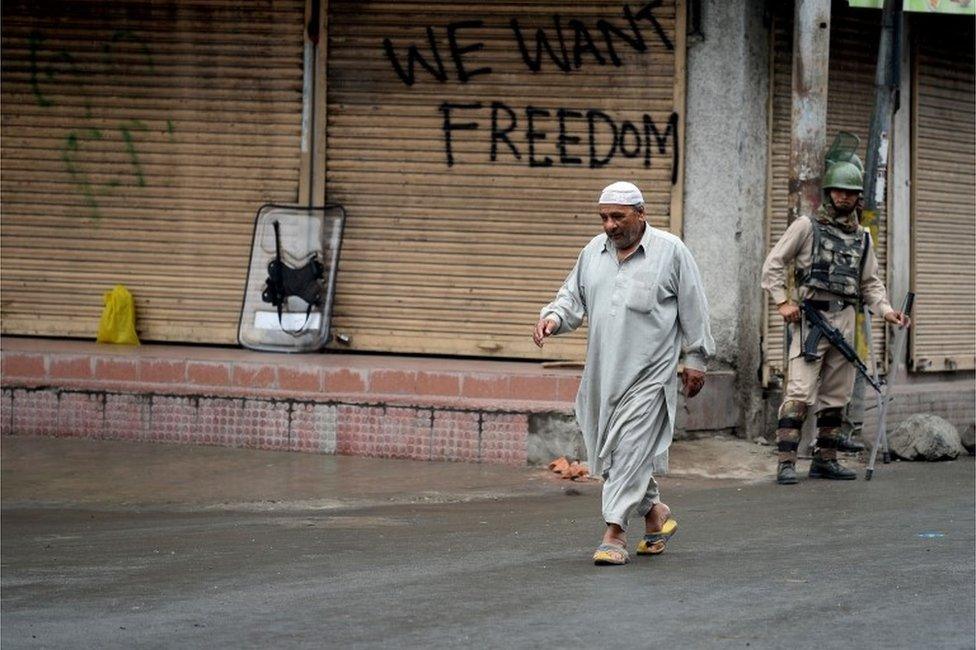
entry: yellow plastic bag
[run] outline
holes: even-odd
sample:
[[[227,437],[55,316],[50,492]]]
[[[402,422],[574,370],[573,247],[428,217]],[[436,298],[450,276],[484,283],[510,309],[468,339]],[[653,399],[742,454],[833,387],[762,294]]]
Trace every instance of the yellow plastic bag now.
[[[135,328],[135,308],[132,294],[121,284],[104,294],[104,307],[97,334],[97,342],[136,345],[140,344]]]

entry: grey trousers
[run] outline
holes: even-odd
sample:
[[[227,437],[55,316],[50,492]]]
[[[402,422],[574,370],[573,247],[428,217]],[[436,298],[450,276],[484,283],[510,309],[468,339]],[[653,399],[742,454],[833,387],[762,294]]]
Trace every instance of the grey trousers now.
[[[602,512],[605,523],[616,524],[626,530],[629,518],[635,514],[641,518],[645,517],[655,504],[661,502],[658,486],[653,473],[656,458],[668,450],[656,448],[670,424],[668,419],[667,406],[663,391],[658,391],[650,408],[648,419],[642,419],[639,426],[626,427],[619,437],[616,447],[610,455],[610,465],[603,474],[605,480],[602,495]]]

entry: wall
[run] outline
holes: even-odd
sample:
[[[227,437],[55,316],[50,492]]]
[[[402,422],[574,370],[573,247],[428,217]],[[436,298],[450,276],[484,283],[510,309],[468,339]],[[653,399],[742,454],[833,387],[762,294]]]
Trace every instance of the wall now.
[[[767,160],[768,34],[762,4],[745,0],[702,0],[701,7],[701,35],[689,35],[688,67],[685,204],[683,237],[701,267],[712,314],[712,329],[718,351],[712,367],[737,369],[736,395],[738,434],[752,436],[761,429],[761,397],[756,376],[760,361],[759,337],[763,308],[759,277],[763,256],[763,227]]]

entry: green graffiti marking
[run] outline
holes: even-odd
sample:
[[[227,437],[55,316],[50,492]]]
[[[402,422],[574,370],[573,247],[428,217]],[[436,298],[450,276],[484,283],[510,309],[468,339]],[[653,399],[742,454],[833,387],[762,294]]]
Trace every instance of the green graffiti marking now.
[[[101,47],[101,72],[87,71],[81,74],[70,51],[48,47],[47,37],[36,29],[29,35],[29,66],[31,91],[37,106],[47,109],[57,104],[44,90],[44,84],[64,83],[63,76],[67,75],[73,84],[93,83],[100,76],[124,75],[136,64],[132,63],[131,53],[144,60],[142,65],[155,72],[153,54],[148,44],[129,29],[116,29]],[[121,144],[131,167],[131,173],[124,172],[101,183],[93,183],[85,167],[96,163],[85,163],[80,154],[85,142],[104,140],[104,133],[90,123],[96,118],[91,98],[86,96],[83,103],[82,125],[70,131],[61,148],[61,159],[73,185],[82,197],[88,213],[87,217],[96,220],[101,218],[99,198],[111,194],[115,189],[123,186],[126,176],[134,177],[138,188],[148,187],[149,183],[138,149],[137,134],[149,131],[149,127],[138,119],[122,119],[113,130],[121,136]],[[175,142],[175,123],[168,118],[165,129],[170,142]],[[130,51],[130,58],[125,60],[123,50]]]
[[[39,31],[33,30],[29,36],[29,51],[30,81],[32,92],[38,105],[45,107],[54,106],[53,102],[44,95],[40,87],[39,73],[43,75],[47,82],[53,81],[55,74],[55,70],[52,65],[45,66],[43,70],[39,70],[38,55],[45,38]],[[67,52],[63,50],[56,53],[54,61],[69,64],[73,73],[74,69],[74,58]]]
[[[37,53],[44,38],[35,30],[30,33],[29,40],[29,51],[30,81],[32,92],[38,104],[43,107],[48,107],[52,105],[52,102],[44,96],[40,89],[38,78],[38,74]],[[53,75],[52,71],[48,70],[48,74]]]
[[[80,148],[79,139],[76,132],[72,131],[67,137],[65,144],[62,149],[61,157],[70,176],[81,192],[85,203],[91,211],[91,216],[96,219],[100,218],[99,208],[94,189],[87,175],[80,167],[74,157]]]
[[[122,124],[120,128],[125,144],[126,150],[129,155],[137,180],[139,187],[146,187],[145,177],[140,163],[133,136],[129,126]],[[131,120],[129,123],[134,130],[143,131],[147,130],[146,126],[141,122],[137,120]]]

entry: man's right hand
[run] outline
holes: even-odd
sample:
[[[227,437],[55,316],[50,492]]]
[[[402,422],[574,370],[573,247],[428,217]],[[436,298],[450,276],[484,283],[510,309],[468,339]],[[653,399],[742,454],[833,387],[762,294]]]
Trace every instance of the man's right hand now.
[[[539,320],[533,333],[533,341],[538,347],[542,348],[544,339],[552,335],[552,333],[556,330],[558,325],[556,321],[546,318]]]
[[[786,323],[791,323],[799,322],[801,318],[801,310],[796,304],[790,301],[786,301],[777,307],[779,313]]]

